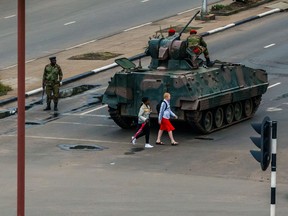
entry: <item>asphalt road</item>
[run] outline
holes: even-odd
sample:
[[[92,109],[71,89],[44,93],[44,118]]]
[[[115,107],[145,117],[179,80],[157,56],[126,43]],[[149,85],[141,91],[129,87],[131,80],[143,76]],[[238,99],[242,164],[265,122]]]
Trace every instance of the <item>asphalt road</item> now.
[[[147,0],[96,0],[84,0],[80,1],[74,0],[51,0],[47,1],[37,0],[26,0],[26,58],[27,60],[51,54],[72,46],[111,35],[129,28],[174,15],[179,12],[185,11],[189,9],[201,6],[202,0],[167,0],[163,1]],[[0,15],[0,48],[0,70],[17,62],[17,5],[17,1],[1,0]],[[216,2],[218,0],[212,0],[208,3]]]
[[[288,78],[286,73],[288,68],[286,57],[274,58],[280,53],[287,56],[287,48],[281,32],[287,35],[287,29],[281,29],[281,24],[287,26],[287,15],[279,13],[206,38],[210,48],[211,57],[226,60],[235,60],[239,62],[256,65],[268,71],[270,85],[254,118],[212,134],[203,136],[196,134],[184,124],[176,124],[175,139],[181,143],[176,147],[168,145],[146,150],[142,149],[145,140],[139,140],[135,149],[129,142],[134,130],[124,130],[117,127],[113,121],[108,118],[106,106],[100,104],[92,105],[96,97],[104,91],[108,81],[117,69],[105,72],[69,85],[66,88],[83,84],[98,84],[102,85],[82,94],[60,100],[60,116],[53,116],[53,112],[43,112],[41,105],[36,105],[26,112],[26,171],[27,177],[26,186],[26,211],[29,216],[50,215],[88,216],[95,215],[106,216],[110,215],[173,216],[201,215],[212,216],[268,215],[270,204],[270,173],[261,171],[260,166],[248,152],[252,149],[256,149],[248,137],[256,135],[251,126],[250,122],[260,122],[267,114],[273,120],[278,121],[277,189],[277,204],[276,211],[278,216],[286,216],[288,211],[288,166],[287,127],[288,123],[287,90]],[[0,202],[1,216],[15,215],[16,197],[16,115],[0,121],[0,171],[1,186]],[[67,151],[59,149],[58,144],[96,144],[107,148],[102,151]],[[157,129],[154,125],[151,136],[151,144],[155,141]],[[272,29],[276,31],[275,35],[262,34]],[[143,59],[143,65],[148,64],[148,59]],[[280,70],[276,62],[282,62]],[[168,137],[164,136],[163,141],[168,142]],[[225,46],[225,53],[221,50]],[[268,61],[272,63],[267,66]]]
[[[266,18],[253,21],[253,25],[248,24],[242,25],[225,32],[226,37],[222,37],[222,33],[217,34],[207,38],[206,40],[210,42],[209,50],[212,54],[212,58],[216,58],[225,61],[236,62],[240,62],[248,66],[265,69],[270,75],[275,74],[288,74],[287,68],[288,60],[287,58],[288,54],[288,29],[284,26],[288,26],[288,17],[285,11],[280,15],[273,15]],[[249,35],[247,35],[247,31],[249,31]]]

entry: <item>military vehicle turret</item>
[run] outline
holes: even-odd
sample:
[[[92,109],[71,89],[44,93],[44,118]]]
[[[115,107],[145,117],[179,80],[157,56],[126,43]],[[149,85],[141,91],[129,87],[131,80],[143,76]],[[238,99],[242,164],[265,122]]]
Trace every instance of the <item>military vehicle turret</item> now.
[[[149,97],[152,109],[151,118],[157,118],[156,106],[163,97],[164,92],[168,92],[172,95],[170,103],[172,109],[178,117],[178,121],[185,121],[205,134],[218,130],[237,123],[252,117],[260,104],[262,95],[266,92],[268,85],[267,73],[261,69],[254,69],[241,64],[238,64],[216,61],[212,67],[206,67],[205,62],[199,59],[199,69],[193,69],[190,59],[186,51],[187,47],[186,41],[181,40],[180,37],[183,31],[169,38],[153,38],[148,43],[147,54],[151,56],[151,61],[147,68],[137,66],[126,58],[121,58],[114,61],[124,69],[113,76],[103,96],[103,103],[108,104],[108,110],[112,119],[122,128],[130,128],[137,119],[137,117],[142,97],[147,96]],[[188,23],[183,30],[190,24]]]

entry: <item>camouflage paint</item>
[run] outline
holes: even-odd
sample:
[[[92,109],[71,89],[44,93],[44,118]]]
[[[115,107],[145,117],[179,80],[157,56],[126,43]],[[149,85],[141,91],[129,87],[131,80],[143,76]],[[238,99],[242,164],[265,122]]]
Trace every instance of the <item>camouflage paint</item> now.
[[[171,93],[171,108],[180,119],[196,125],[203,133],[211,132],[215,129],[206,129],[201,119],[206,112],[211,111],[213,114],[219,107],[226,112],[227,105],[232,104],[234,108],[236,102],[240,102],[240,107],[247,110],[251,109],[252,113],[246,116],[244,110],[241,116],[241,120],[252,117],[260,103],[262,94],[266,92],[268,85],[267,73],[263,70],[250,68],[243,65],[217,61],[214,66],[209,68],[205,67],[200,63],[199,69],[193,70],[186,52],[185,41],[179,40],[177,33],[174,37],[155,39],[150,40],[147,52],[151,57],[151,64],[146,68],[125,69],[116,73],[109,83],[109,85],[103,96],[103,103],[107,103],[114,117],[112,117],[118,125],[122,127],[120,121],[122,117],[130,124],[129,119],[133,119],[137,117],[139,107],[141,103],[141,98],[145,96],[149,97],[152,109],[152,113],[151,117],[157,118],[156,104],[163,98],[164,91]]]

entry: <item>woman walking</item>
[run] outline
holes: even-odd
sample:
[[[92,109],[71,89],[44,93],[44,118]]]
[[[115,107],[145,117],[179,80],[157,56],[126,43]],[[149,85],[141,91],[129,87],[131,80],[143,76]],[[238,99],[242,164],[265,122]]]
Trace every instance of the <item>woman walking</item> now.
[[[145,144],[145,148],[152,148],[155,146],[150,145],[149,141],[150,131],[150,115],[151,111],[149,99],[148,97],[143,97],[141,106],[139,110],[138,117],[137,133],[133,136],[132,137],[131,141],[133,145],[135,145],[137,139],[145,135],[145,139],[146,143]]]
[[[171,141],[171,145],[173,146],[178,145],[178,142],[176,142],[173,136],[173,132],[171,131],[175,130],[175,129],[172,124],[171,125],[170,118],[171,116],[177,119],[178,117],[171,111],[170,104],[171,94],[166,92],[163,97],[165,98],[161,104],[160,110],[158,118],[158,123],[160,124],[160,128],[158,132],[158,136],[156,142],[157,145],[164,145],[164,143],[160,141],[163,133],[163,131],[167,131],[170,139]]]

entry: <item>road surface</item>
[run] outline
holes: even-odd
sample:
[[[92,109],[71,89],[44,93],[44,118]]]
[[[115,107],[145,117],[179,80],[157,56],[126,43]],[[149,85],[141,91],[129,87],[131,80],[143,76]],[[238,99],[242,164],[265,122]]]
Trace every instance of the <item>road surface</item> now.
[[[127,29],[171,16],[189,9],[201,6],[202,0],[168,0],[164,1],[148,0],[96,0],[84,0],[80,1],[76,0],[51,0],[47,1],[37,0],[28,0],[26,4],[26,61],[39,57],[45,56],[76,45],[108,36]],[[1,31],[0,36],[0,69],[16,64],[17,60],[17,1],[1,0],[0,15],[0,27]],[[217,2],[213,0],[208,3]]]
[[[250,149],[257,149],[249,138],[256,135],[250,124],[252,122],[260,122],[267,114],[273,120],[278,121],[277,190],[277,216],[286,216],[288,211],[288,166],[287,128],[288,122],[287,90],[288,80],[287,73],[288,65],[284,57],[274,58],[279,53],[287,54],[287,48],[283,44],[284,40],[280,32],[287,35],[287,29],[282,29],[279,23],[287,26],[287,16],[283,14],[276,14],[206,38],[212,57],[219,56],[225,60],[236,60],[240,62],[256,65],[267,70],[270,85],[254,118],[217,132],[203,136],[197,134],[184,124],[176,124],[175,139],[181,144],[177,147],[166,145],[147,150],[143,148],[144,140],[138,140],[135,148],[129,142],[134,130],[122,130],[108,117],[107,106],[100,104],[95,104],[97,95],[103,93],[110,78],[118,69],[105,72],[69,85],[66,88],[83,84],[99,84],[99,86],[79,95],[63,99],[59,103],[60,115],[54,116],[52,112],[42,112],[43,106],[35,105],[26,112],[26,176],[26,214],[32,216],[61,215],[78,216],[105,215],[148,216],[156,215],[163,216],[180,216],[195,215],[216,216],[269,215],[270,201],[270,171],[262,172],[259,165],[250,154]],[[1,189],[0,202],[1,216],[15,215],[16,197],[16,115],[0,121],[0,169]],[[94,144],[106,148],[102,151],[66,151],[59,148],[59,144],[89,145]],[[157,126],[153,126],[151,136],[151,145],[156,138]],[[280,34],[262,34],[272,29]],[[282,61],[283,71],[277,66],[276,61]],[[169,143],[168,137],[164,136],[163,142]],[[147,64],[149,60],[144,58],[143,65]],[[272,62],[267,66],[267,61]]]

